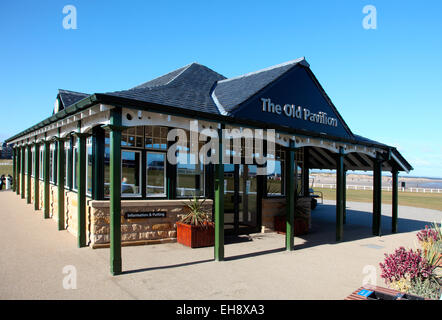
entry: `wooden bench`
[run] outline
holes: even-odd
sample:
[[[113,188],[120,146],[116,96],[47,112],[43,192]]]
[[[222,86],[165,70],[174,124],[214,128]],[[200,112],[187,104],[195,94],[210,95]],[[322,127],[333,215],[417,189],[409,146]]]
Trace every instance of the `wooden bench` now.
[[[402,295],[404,294],[399,291],[383,287],[368,285],[366,285],[359,288],[353,292],[347,297],[343,300],[371,300],[366,296],[357,294],[363,290],[365,290],[377,292],[381,294],[391,295],[392,296]],[[417,299],[423,299],[423,298],[411,295],[407,295],[412,298]],[[398,300],[402,300],[400,297],[396,299]]]

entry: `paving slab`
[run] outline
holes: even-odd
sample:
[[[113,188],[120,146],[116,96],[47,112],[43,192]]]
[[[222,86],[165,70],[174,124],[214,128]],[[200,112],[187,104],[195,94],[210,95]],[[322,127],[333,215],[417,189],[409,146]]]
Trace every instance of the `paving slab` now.
[[[273,233],[244,236],[233,239],[225,247],[226,261],[216,263],[213,259],[213,248],[191,249],[176,243],[130,247],[123,247],[122,254],[124,274],[114,277],[109,274],[109,249],[76,248],[76,238],[66,231],[58,231],[54,219],[44,219],[42,211],[36,211],[12,191],[1,191],[0,199],[0,299],[232,299],[343,299],[356,289],[368,278],[383,286],[378,264],[382,261],[385,252],[392,252],[399,246],[415,248],[417,244],[415,234],[427,224],[442,219],[442,211],[399,206],[398,234],[391,234],[391,205],[382,206],[382,237],[371,236],[371,203],[347,203],[347,223],[344,228],[344,242],[335,243],[335,209],[333,201],[325,201],[312,212],[312,228],[308,235],[295,238],[295,251],[285,252],[285,235]],[[72,273],[62,273],[66,265],[75,267],[77,279],[75,289],[65,289],[63,284]]]

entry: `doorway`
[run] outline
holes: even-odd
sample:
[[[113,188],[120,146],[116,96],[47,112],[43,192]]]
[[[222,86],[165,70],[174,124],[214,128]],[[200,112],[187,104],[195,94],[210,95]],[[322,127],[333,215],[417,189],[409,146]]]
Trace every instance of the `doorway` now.
[[[261,197],[260,192],[259,179],[257,175],[257,166],[248,164],[224,164],[224,218],[225,222],[224,227],[226,235],[236,235],[254,233],[259,232],[261,227],[260,210],[259,202]]]

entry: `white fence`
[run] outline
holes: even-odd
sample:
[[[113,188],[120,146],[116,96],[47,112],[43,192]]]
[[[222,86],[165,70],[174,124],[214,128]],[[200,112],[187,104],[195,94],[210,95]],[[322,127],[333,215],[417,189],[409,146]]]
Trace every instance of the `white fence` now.
[[[398,189],[399,191],[408,192],[434,193],[442,193],[442,189],[428,188],[416,188],[418,187],[403,188],[399,187]],[[373,186],[353,185],[346,185],[346,189],[349,190],[373,190]],[[325,184],[315,183],[313,187],[330,189],[336,189],[336,184]],[[388,186],[389,187],[382,187],[382,190],[388,191],[392,191],[392,187]]]

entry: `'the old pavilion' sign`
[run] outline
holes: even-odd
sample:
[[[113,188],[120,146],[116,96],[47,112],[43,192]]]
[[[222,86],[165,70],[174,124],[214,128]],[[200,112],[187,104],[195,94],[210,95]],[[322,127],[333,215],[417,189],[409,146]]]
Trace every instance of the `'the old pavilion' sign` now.
[[[286,104],[282,106],[278,104],[272,103],[271,98],[261,98],[262,104],[262,111],[276,114],[280,115],[284,115],[291,118],[295,118],[303,120],[326,125],[334,127],[338,127],[338,122],[336,118],[330,117],[324,112],[320,111],[316,113],[311,112],[310,109],[299,106],[295,106],[294,104]]]

